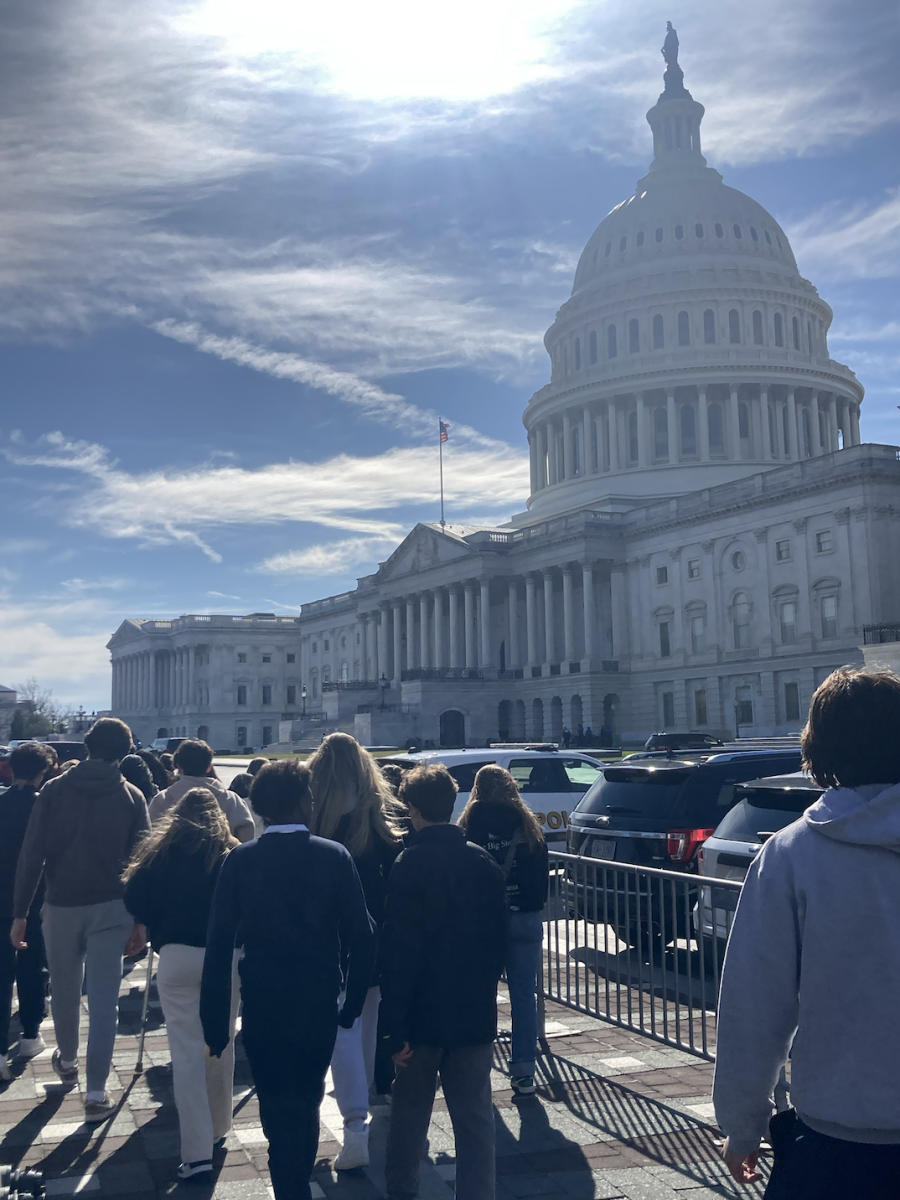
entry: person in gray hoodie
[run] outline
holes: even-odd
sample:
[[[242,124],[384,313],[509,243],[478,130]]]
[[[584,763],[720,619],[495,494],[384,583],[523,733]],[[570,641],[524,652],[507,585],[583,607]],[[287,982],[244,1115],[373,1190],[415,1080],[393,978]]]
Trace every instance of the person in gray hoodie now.
[[[734,1179],[747,1185],[758,1179],[757,1157],[760,1140],[769,1135],[775,1162],[765,1194],[767,1200],[895,1199],[900,1193],[900,1041],[897,1031],[897,1006],[900,995],[900,677],[890,672],[843,668],[833,672],[815,692],[801,742],[804,766],[827,791],[799,819],[770,838],[751,866],[739,902],[723,968],[713,1099],[718,1123],[727,1136],[722,1155]],[[774,1086],[790,1055],[792,1109],[772,1116]]]
[[[197,787],[205,787],[214,794],[227,821],[231,832],[239,842],[247,842],[256,836],[254,818],[248,803],[234,792],[226,788],[215,775],[213,765],[214,752],[206,742],[198,739],[186,739],[179,744],[173,760],[181,776],[164,791],[160,792],[149,801],[149,820],[154,824],[180,801],[187,792]]]

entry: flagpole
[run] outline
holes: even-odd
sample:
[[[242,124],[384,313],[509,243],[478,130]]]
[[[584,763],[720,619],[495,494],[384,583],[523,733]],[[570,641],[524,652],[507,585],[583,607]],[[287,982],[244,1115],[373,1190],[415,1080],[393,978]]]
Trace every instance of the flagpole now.
[[[439,417],[439,464],[440,484],[441,506],[441,517],[440,522],[443,530],[445,528],[444,507],[443,470],[442,454],[443,440],[443,422]]]

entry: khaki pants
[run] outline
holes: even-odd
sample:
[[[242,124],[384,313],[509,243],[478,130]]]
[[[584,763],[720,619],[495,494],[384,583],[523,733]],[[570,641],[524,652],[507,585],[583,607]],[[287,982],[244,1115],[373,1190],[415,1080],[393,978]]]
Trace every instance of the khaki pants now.
[[[172,942],[161,947],[157,972],[157,985],[166,1025],[172,1064],[174,1093],[179,1117],[182,1162],[188,1163],[212,1159],[213,1142],[226,1135],[232,1127],[234,1056],[234,1031],[237,1012],[237,951],[232,983],[231,1040],[220,1058],[211,1057],[205,1043],[199,1013],[200,989],[205,949]]]

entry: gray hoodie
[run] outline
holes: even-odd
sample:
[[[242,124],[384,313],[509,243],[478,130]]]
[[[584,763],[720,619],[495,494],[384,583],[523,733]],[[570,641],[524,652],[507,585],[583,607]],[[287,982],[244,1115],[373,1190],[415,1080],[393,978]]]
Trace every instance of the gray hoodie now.
[[[801,818],[770,839],[751,867],[739,903],[723,969],[714,1089],[715,1115],[736,1153],[749,1154],[766,1134],[778,1072],[791,1052],[791,1099],[802,1121],[819,1133],[856,1142],[900,1144],[900,1035],[896,1029],[900,991],[900,784],[829,790]]]
[[[213,792],[228,822],[232,834],[241,842],[252,840],[256,835],[253,815],[247,802],[225,787],[216,777],[208,776],[198,777],[182,776],[166,790],[155,795],[149,804],[149,814],[151,822],[155,823],[191,789],[201,787],[205,788]]]

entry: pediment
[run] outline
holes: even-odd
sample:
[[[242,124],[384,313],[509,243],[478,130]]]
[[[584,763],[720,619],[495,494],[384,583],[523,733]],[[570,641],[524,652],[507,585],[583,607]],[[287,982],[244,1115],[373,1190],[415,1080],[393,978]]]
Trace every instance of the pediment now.
[[[113,649],[137,640],[142,637],[142,622],[134,619],[126,619],[117,629],[107,644],[107,649]]]
[[[381,584],[399,578],[421,573],[470,556],[472,551],[459,533],[441,530],[430,525],[418,524],[396,550],[379,568],[374,580]]]

